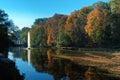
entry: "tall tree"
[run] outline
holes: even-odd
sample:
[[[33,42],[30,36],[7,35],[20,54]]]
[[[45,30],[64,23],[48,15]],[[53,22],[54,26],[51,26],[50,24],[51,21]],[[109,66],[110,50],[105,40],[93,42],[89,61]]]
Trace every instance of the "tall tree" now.
[[[51,44],[56,45],[57,40],[59,32],[60,27],[62,27],[63,28],[66,21],[67,17],[66,15],[56,14],[54,16],[48,19],[47,24],[47,40],[48,38],[47,43],[49,46]]]
[[[46,29],[42,26],[36,26],[32,28],[30,32],[31,36],[31,46],[34,47],[46,46],[47,38],[45,30]]]
[[[31,29],[28,27],[23,27],[21,31],[20,30],[21,35],[20,33],[20,38],[21,38],[24,45],[25,46],[27,46],[27,37],[28,31]]]
[[[111,35],[112,43],[111,41],[112,45],[117,46],[119,46],[120,44],[120,37],[119,39],[120,31],[120,0],[110,0],[111,12]]]
[[[61,28],[59,31],[57,44],[57,47],[66,46],[71,46],[72,44],[72,42],[69,36],[65,33],[64,28]]]
[[[86,36],[85,38],[85,33],[84,28],[87,22],[87,16],[89,13],[90,12],[91,12],[93,8],[90,6],[86,7],[85,7],[80,10],[81,11],[76,11],[71,14],[68,18],[66,22],[65,29],[66,33],[69,35],[72,41],[73,45],[78,46],[84,46],[84,45],[86,41],[85,40]]]
[[[107,32],[109,31],[105,31],[111,26],[109,26],[110,24],[110,20],[109,22],[110,17],[108,8],[102,6],[102,9],[101,6],[100,7],[101,3],[100,2],[98,7],[97,5],[92,12],[91,11],[87,18],[88,20],[87,24],[85,28],[86,33],[87,33],[93,42],[93,43],[98,45],[101,46],[101,45],[106,43],[105,40],[106,42],[109,37],[107,36],[109,36]],[[103,5],[103,2],[102,4]]]
[[[4,49],[8,48],[9,44],[8,46],[9,43],[8,42],[8,34],[9,22],[7,13],[6,13],[2,10],[0,8],[0,52],[4,51]]]

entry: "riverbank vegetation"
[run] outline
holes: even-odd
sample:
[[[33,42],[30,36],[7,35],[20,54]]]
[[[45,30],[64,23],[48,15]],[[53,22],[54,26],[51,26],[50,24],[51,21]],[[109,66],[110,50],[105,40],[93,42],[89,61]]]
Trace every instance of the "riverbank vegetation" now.
[[[119,38],[120,32],[120,22],[119,24],[120,18],[120,14],[119,10],[120,6],[119,7],[120,1],[118,0],[109,0],[111,1],[106,3],[104,2],[97,2],[92,5],[93,6],[88,6],[84,7],[79,10],[73,12],[69,15],[56,14],[52,17],[48,18],[40,18],[36,19],[30,30],[31,36],[31,46],[33,47],[48,46],[67,47],[109,47],[116,48],[120,47],[120,42]]]
[[[16,33],[22,41],[25,46],[27,46],[27,32],[30,31],[31,39],[31,47],[51,46],[60,47],[96,47],[101,48],[99,47],[106,48],[119,48],[120,46],[120,41],[119,37],[120,33],[120,22],[119,24],[120,18],[120,1],[118,0],[111,0],[108,2],[102,2],[100,1],[95,3],[91,6],[86,6],[80,9],[81,10],[76,10],[69,15],[59,14],[55,14],[54,16],[47,18],[40,18],[36,19],[31,28],[25,27],[21,30],[18,30]]]

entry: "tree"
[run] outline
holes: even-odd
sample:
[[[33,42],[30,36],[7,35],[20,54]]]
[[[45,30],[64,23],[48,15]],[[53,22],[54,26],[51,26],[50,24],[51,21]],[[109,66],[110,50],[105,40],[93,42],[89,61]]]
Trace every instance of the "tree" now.
[[[32,26],[32,27],[37,26],[39,25],[40,27],[40,25],[43,26],[45,25],[48,18],[37,18],[39,19],[35,19],[35,21]]]
[[[33,47],[37,47],[46,46],[47,38],[45,30],[46,29],[42,26],[37,26],[33,27],[30,31],[31,37],[31,46]]]
[[[84,46],[86,42],[85,37],[86,39],[84,28],[87,22],[87,16],[89,13],[90,12],[91,12],[93,8],[90,6],[86,7],[85,7],[80,10],[81,11],[76,11],[71,14],[68,18],[66,22],[65,29],[65,30],[67,34],[67,36],[68,34],[71,39],[74,46]]]
[[[120,0],[110,0],[111,12],[111,42],[113,46],[119,46],[120,44],[120,37],[119,39],[120,31]]]
[[[102,11],[107,11],[105,10],[110,11],[110,5],[108,3],[100,1],[99,1],[95,3],[94,2],[93,7],[98,9]]]
[[[8,48],[9,44],[8,38],[8,34],[9,22],[7,13],[6,13],[2,10],[0,8],[0,52],[2,52]]]
[[[51,45],[56,45],[58,36],[59,36],[59,29],[64,27],[67,17],[66,15],[56,14],[54,16],[48,19],[46,24],[47,26],[47,44],[49,45],[53,44]]]
[[[111,21],[111,26],[110,24],[111,28],[111,38],[112,42],[111,40],[112,45],[116,46],[115,45],[117,46],[120,45],[120,37],[119,39],[120,31],[120,25],[119,20],[120,22],[120,16],[116,14],[112,14]]]
[[[111,12],[114,14],[120,14],[120,0],[110,0]]]
[[[16,26],[12,20],[9,20],[9,25],[10,27],[8,29],[9,43],[10,46],[15,46],[16,45],[15,41],[19,38],[20,38],[20,31],[18,27],[19,26]],[[19,36],[18,37],[18,35],[19,35]]]
[[[98,5],[95,9],[94,7],[94,10],[90,12],[90,13],[87,18],[88,20],[87,24],[85,28],[85,30],[88,35],[91,39],[93,43],[99,45],[100,46],[106,43],[105,41],[107,41],[108,36],[109,36],[107,32],[109,32],[105,30],[109,29],[107,28],[111,26],[109,26],[110,24],[109,18],[110,20],[109,14],[109,10],[104,7],[105,8],[100,8]]]
[[[70,38],[65,32],[63,28],[61,28],[61,30],[59,32],[57,45],[58,47],[61,46],[71,46],[72,44],[72,42]]]
[[[25,46],[27,46],[27,37],[28,31],[31,29],[28,27],[23,27],[21,31],[20,32],[20,38],[21,38],[24,45]]]
[[[3,51],[5,46],[5,48],[8,48],[8,46],[11,46],[11,43],[14,38],[15,40],[16,35],[15,37],[15,31],[18,30],[18,27],[14,25],[13,21],[11,20],[9,20],[8,15],[8,14],[4,12],[4,11],[0,9],[0,47]],[[3,48],[3,46],[4,46],[4,47]]]
[[[12,20],[9,20],[9,25],[8,32],[9,34],[14,33],[19,30],[18,26],[16,26]]]

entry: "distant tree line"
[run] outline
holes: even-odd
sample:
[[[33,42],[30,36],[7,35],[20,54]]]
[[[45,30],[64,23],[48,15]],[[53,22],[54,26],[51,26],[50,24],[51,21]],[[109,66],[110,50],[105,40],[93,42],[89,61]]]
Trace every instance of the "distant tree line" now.
[[[97,2],[92,5],[93,6],[88,6],[84,7],[79,10],[73,12],[68,16],[69,15],[56,14],[52,17],[48,18],[40,18],[36,19],[31,29],[30,28],[31,38],[31,45],[32,47],[49,46],[58,46],[62,47],[62,46],[66,47],[70,46],[75,47],[120,47],[120,8],[120,0],[111,0],[108,2]]]

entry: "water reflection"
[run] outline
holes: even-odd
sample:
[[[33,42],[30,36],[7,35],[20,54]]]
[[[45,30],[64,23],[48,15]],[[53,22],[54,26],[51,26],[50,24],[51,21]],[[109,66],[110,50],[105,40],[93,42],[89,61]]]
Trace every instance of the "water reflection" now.
[[[30,55],[31,57],[31,50],[30,49],[26,50],[29,52],[27,52],[28,58],[28,65],[30,65],[31,60]]]
[[[91,67],[89,67],[88,70],[86,70],[85,74],[86,80],[100,80],[100,76],[99,75],[95,69]]]
[[[96,69],[98,68],[88,66],[78,65],[68,60],[55,57],[54,55],[56,55],[56,52],[49,49],[32,49],[28,51],[24,50],[25,49],[20,49],[20,53],[18,52],[17,52],[17,48],[14,50],[12,50],[14,59],[16,59],[16,64],[19,69],[22,75],[24,72],[25,76],[25,80],[120,80],[119,78],[112,77],[107,75],[108,73],[107,71]],[[27,70],[25,69],[22,68],[27,68]],[[15,50],[16,52],[14,52]],[[29,66],[28,64],[29,62]]]
[[[20,75],[19,71],[16,67],[14,62],[9,59],[8,58],[8,54],[7,49],[6,51],[2,51],[5,53],[0,53],[0,80],[23,80],[24,78],[24,76],[22,75]]]

